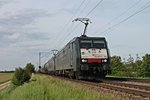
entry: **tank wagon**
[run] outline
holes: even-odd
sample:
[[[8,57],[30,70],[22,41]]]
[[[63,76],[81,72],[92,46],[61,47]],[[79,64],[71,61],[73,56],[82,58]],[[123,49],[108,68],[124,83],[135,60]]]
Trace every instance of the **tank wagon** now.
[[[78,79],[95,79],[104,77],[109,73],[111,73],[110,60],[110,56],[109,51],[106,40],[104,37],[90,37],[82,36],[80,37],[76,37],[74,38],[60,51],[46,63],[44,65],[41,69],[44,69],[45,72],[51,74],[55,75],[66,76]]]

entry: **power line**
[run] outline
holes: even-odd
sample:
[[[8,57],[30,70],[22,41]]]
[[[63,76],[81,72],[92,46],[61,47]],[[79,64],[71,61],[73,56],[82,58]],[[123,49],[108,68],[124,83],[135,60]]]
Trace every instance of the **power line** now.
[[[115,27],[128,20],[139,13],[146,9],[150,7],[150,5],[149,5],[145,7],[145,4],[142,8],[141,6],[141,9],[135,12],[129,16],[118,23],[117,23],[112,26],[111,26],[102,32],[101,33],[101,34],[104,33],[109,30]],[[149,1],[146,5],[150,3]]]
[[[89,11],[85,17],[89,16],[97,7],[101,4],[103,0],[101,0]],[[76,25],[71,32],[69,32],[63,40],[64,42],[64,39],[68,37],[76,28],[77,30],[78,25]],[[84,10],[86,6],[87,8],[88,3],[84,8]]]
[[[85,17],[89,16],[97,7],[101,4],[103,0],[100,0],[88,13]]]
[[[61,32],[62,33],[61,31],[63,31],[65,29],[66,29],[67,26],[72,20],[77,13],[78,11],[82,6],[85,2],[87,0],[83,0],[79,6],[77,8],[75,12],[72,16],[64,26],[62,29],[59,33]],[[59,40],[54,44],[58,44],[61,40]],[[73,25],[73,24],[72,23],[72,25]],[[72,26],[71,25],[71,27],[72,27]],[[69,29],[70,29],[70,28],[69,27]]]
[[[143,0],[139,0],[136,2],[128,8],[118,16],[117,16],[110,21],[108,23],[101,27],[101,29],[106,26],[110,24],[114,21],[116,20],[125,14],[131,9],[135,7],[136,5],[142,1]],[[97,30],[95,33],[97,33],[99,31]]]
[[[83,17],[79,15],[84,12],[84,11],[88,6],[90,4],[91,0],[88,0],[90,1],[86,3],[88,4],[85,4],[84,8],[81,10],[77,16],[78,17]]]
[[[136,2],[126,10],[118,16],[113,19],[108,23],[110,23],[116,20],[123,15],[127,13],[130,9],[134,8],[137,4],[141,2],[143,0],[139,0]]]
[[[64,26],[62,29],[64,30],[66,27],[72,20],[76,14],[78,10],[79,10],[86,0],[83,0],[79,6],[79,8],[78,6],[75,12],[69,20]]]

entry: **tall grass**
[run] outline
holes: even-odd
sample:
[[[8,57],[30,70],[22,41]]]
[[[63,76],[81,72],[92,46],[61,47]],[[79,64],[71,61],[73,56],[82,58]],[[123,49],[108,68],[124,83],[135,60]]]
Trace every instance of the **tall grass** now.
[[[36,79],[36,82],[34,78],[33,80],[35,81],[31,81],[27,83],[26,83],[23,85],[16,87],[12,85],[8,88],[0,93],[0,100],[116,100],[113,95],[108,95],[102,94],[93,90],[88,89],[81,87],[78,85],[74,83],[66,81],[60,80],[55,79],[49,76],[43,75],[35,75]]]

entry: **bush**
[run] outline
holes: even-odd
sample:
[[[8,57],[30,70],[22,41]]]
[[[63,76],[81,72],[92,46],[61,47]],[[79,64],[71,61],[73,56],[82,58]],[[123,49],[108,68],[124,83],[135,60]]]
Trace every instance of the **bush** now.
[[[25,70],[24,69],[23,78],[24,83],[25,82],[29,81],[31,77],[29,73]]]
[[[34,73],[35,73],[35,68],[33,64],[29,63],[25,65],[27,66],[25,68],[29,74]]]
[[[19,67],[20,68],[16,68],[16,70],[12,79],[12,83],[15,85],[21,85],[25,82],[29,81],[30,77],[30,75],[26,70]]]

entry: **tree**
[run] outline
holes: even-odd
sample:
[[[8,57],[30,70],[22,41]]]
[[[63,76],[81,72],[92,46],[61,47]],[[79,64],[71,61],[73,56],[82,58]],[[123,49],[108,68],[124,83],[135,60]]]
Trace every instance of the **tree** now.
[[[130,55],[132,54],[129,54],[129,58],[127,60],[127,64],[125,64],[125,65],[127,69],[127,74],[125,74],[129,77],[137,77],[137,67],[138,69],[136,62],[135,64],[134,58]],[[138,60],[139,58],[136,59]],[[138,55],[136,56],[138,57]]]
[[[130,55],[132,54],[129,54],[129,58],[127,60],[129,64],[132,64],[134,62],[134,58]]]
[[[141,75],[144,77],[150,77],[150,54],[145,54],[147,55],[143,56],[143,61],[141,67]]]
[[[15,85],[21,85],[25,82],[29,81],[30,77],[29,73],[24,69],[20,67],[18,68],[16,68],[16,70],[12,79],[12,83]]]
[[[134,62],[134,58],[133,58],[130,53],[128,60],[127,58],[127,63],[124,58],[124,62],[122,64],[121,57],[119,56],[114,56],[111,58],[112,74],[113,75],[119,76],[134,77],[139,77],[137,76],[144,77],[150,77],[150,54],[144,54],[146,55],[142,57],[143,59],[141,60],[139,56],[137,55],[139,54],[136,54],[136,58]]]
[[[136,54],[136,59],[135,63],[137,70],[136,68],[137,76],[141,76],[141,69],[142,61],[140,57],[139,58],[138,54]]]
[[[25,70],[26,69],[29,74],[30,72],[30,74],[35,72],[35,68],[33,64],[30,63],[26,64]]]
[[[111,58],[111,64],[110,62],[112,69],[112,74],[116,74],[123,69],[122,68],[123,63],[121,61],[121,57],[119,56],[114,56],[112,57]]]

